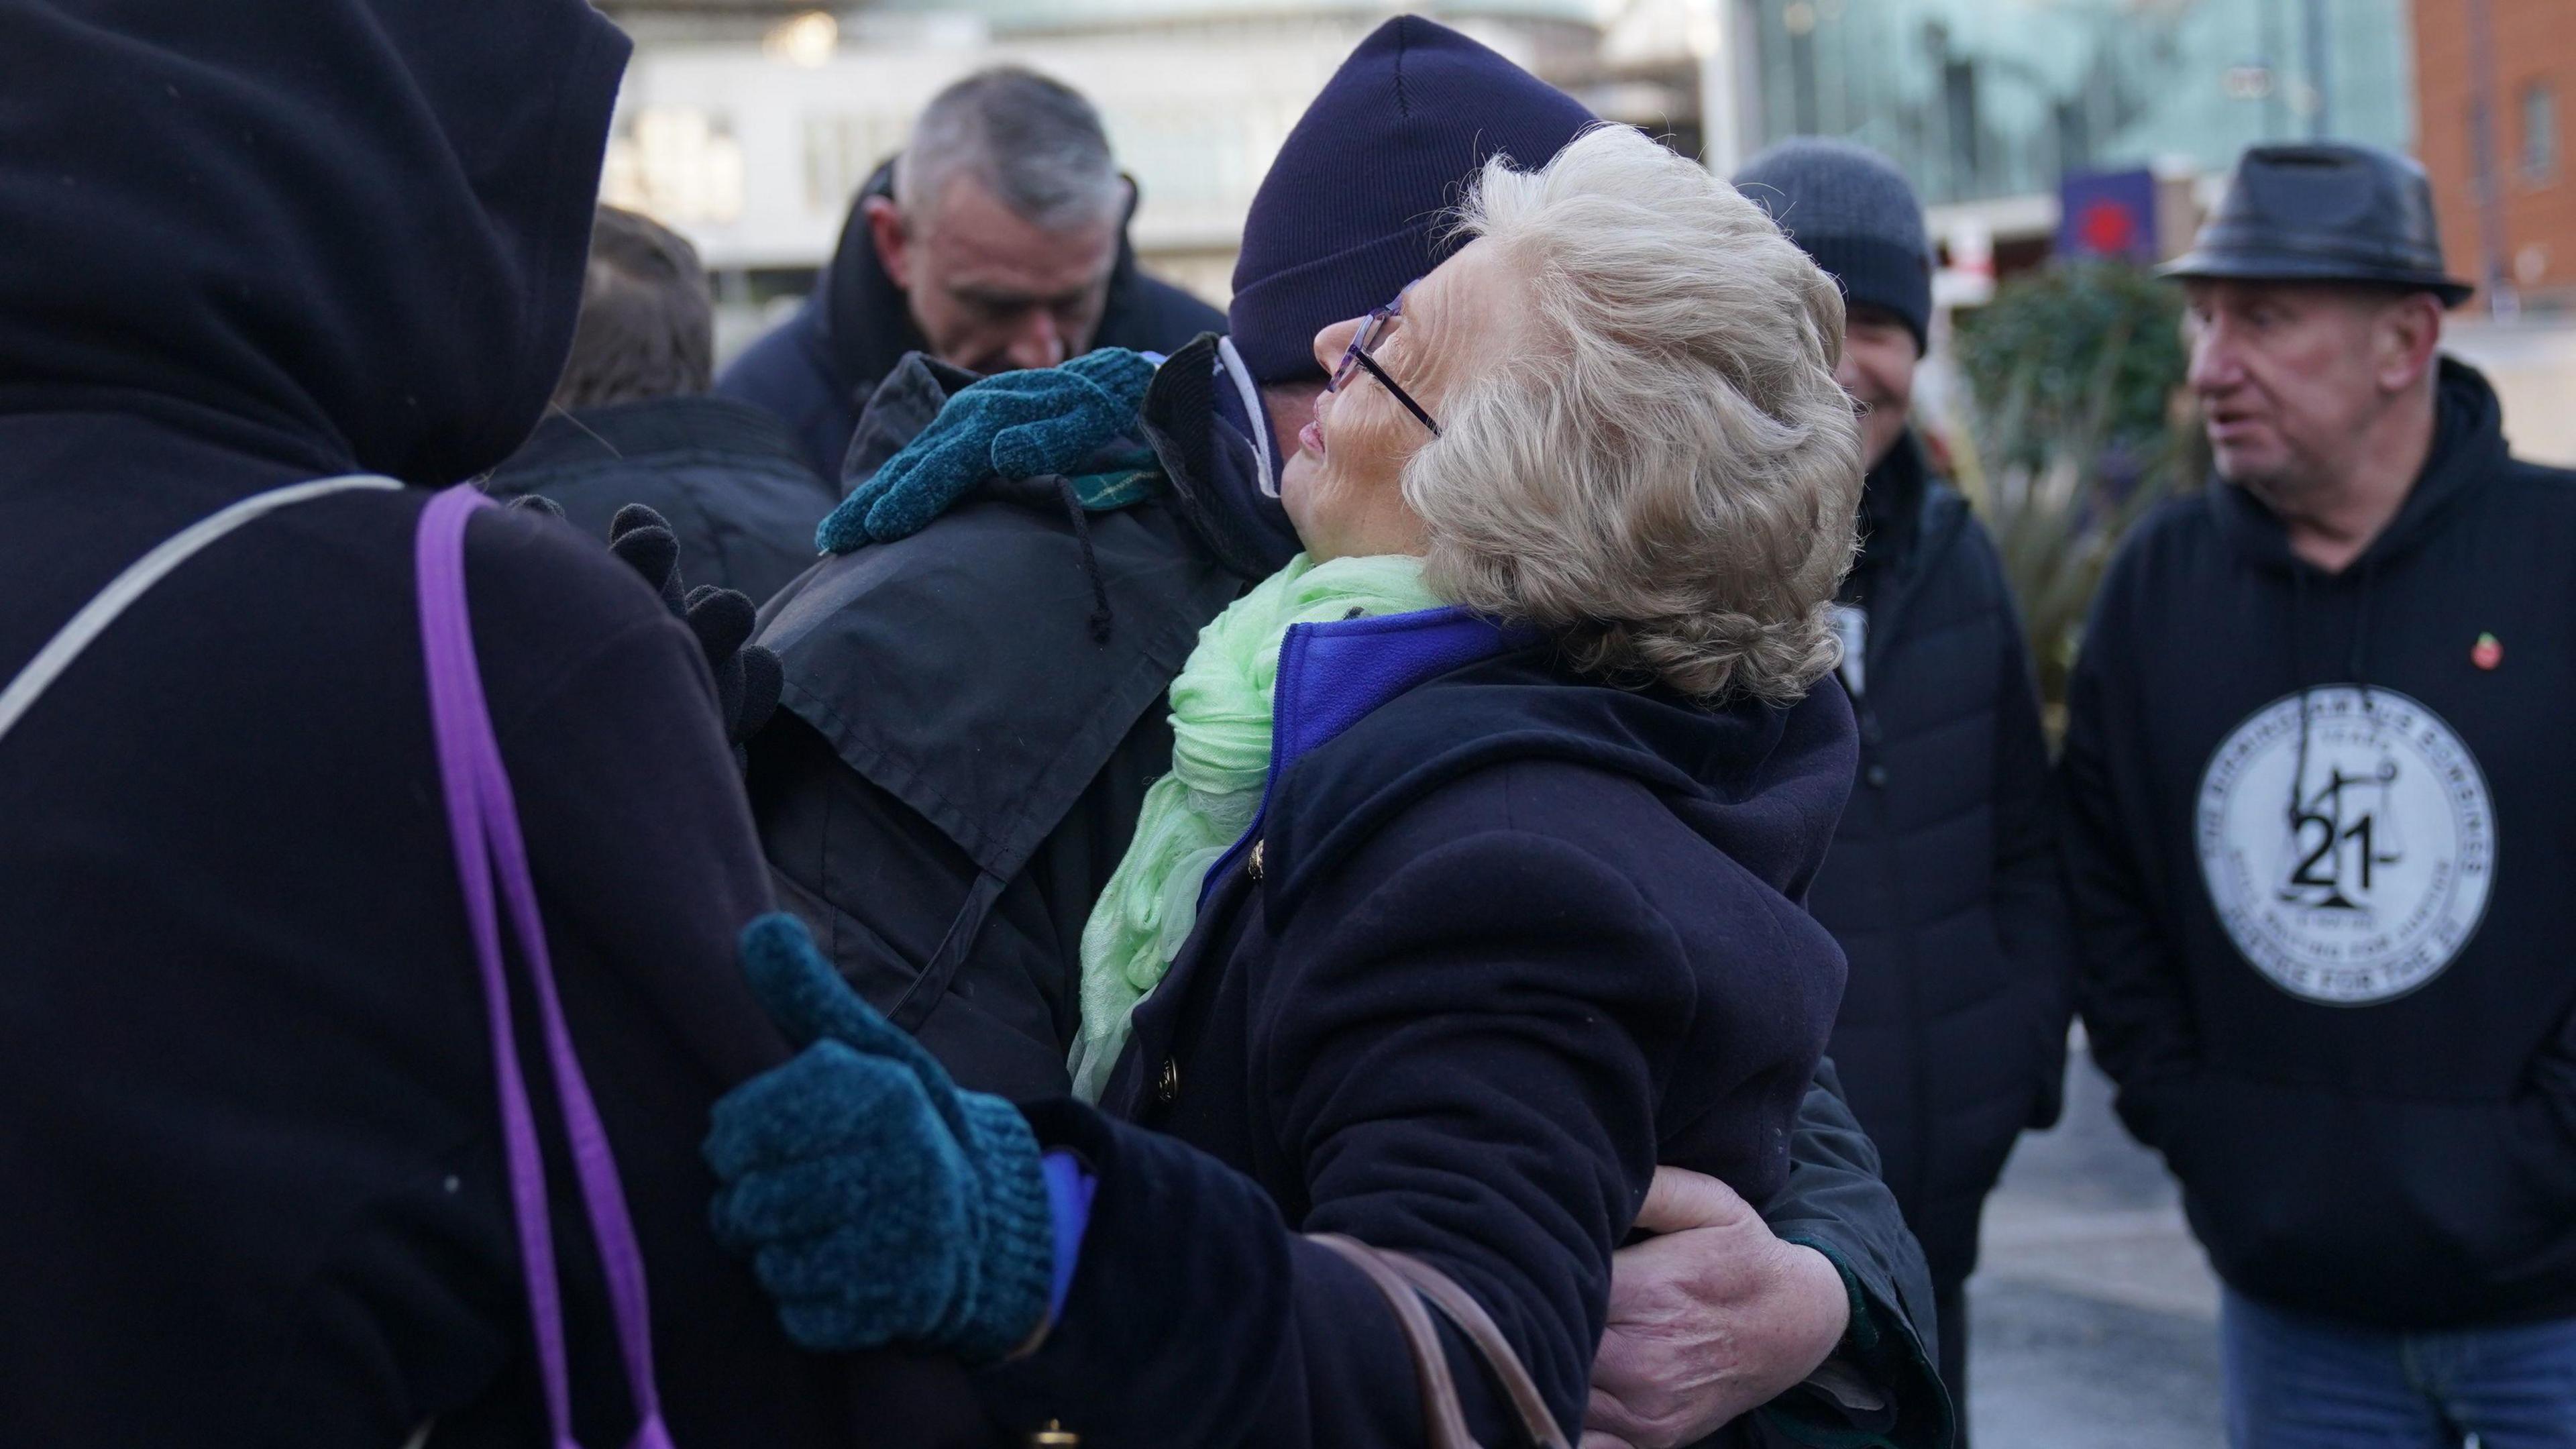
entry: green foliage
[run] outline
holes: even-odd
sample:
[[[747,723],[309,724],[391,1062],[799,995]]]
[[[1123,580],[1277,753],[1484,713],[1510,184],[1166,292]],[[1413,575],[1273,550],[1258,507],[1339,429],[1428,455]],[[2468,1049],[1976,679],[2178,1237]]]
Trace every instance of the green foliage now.
[[[2094,590],[2121,537],[2151,506],[2205,476],[2206,454],[2196,419],[2180,403],[2185,364],[2177,290],[2136,268],[2109,262],[2047,269],[2006,283],[1989,306],[1960,324],[1956,354],[1969,399],[1968,436],[1954,458],[1960,480],[1993,533],[2024,618],[2052,727],[2061,719],[2065,687]]]
[[[1955,341],[1959,365],[1982,406],[1990,412],[2009,401],[2023,412],[2014,443],[2041,451],[1994,461],[2038,465],[2049,441],[2086,432],[2098,433],[2106,445],[2133,449],[2150,445],[2166,431],[2170,393],[2182,380],[2185,358],[2180,329],[2182,308],[2179,288],[2125,262],[2090,261],[2046,268],[2016,277],[2002,287],[1989,305],[1960,317]]]

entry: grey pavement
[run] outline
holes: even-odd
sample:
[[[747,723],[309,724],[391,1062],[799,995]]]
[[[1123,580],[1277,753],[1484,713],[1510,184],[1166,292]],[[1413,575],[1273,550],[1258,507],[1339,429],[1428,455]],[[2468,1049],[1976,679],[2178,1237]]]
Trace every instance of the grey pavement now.
[[[1970,1406],[1975,1449],[2210,1449],[2223,1444],[2216,1340],[2217,1285],[2184,1223],[2176,1189],[2158,1157],[2128,1138],[2111,1111],[2109,1085],[2082,1050],[2079,1035],[2064,1118],[2052,1132],[2024,1136],[1984,1218],[1979,1271],[1969,1284],[1971,1325]]]

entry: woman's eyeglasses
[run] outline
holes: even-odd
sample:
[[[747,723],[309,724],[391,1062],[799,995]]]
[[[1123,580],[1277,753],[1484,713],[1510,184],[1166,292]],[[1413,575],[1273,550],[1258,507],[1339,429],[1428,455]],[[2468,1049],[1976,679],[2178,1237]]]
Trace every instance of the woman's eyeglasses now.
[[[1440,429],[1433,416],[1396,383],[1370,353],[1402,326],[1402,294],[1397,299],[1371,312],[1357,332],[1331,377],[1327,390],[1336,393],[1342,390],[1357,372],[1364,370],[1383,387],[1435,437],[1440,436]]]

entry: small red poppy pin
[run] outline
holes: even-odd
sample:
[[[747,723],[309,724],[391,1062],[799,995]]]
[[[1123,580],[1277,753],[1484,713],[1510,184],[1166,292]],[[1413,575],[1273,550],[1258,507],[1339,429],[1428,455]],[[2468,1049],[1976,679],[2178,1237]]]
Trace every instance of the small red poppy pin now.
[[[2490,632],[2481,632],[2470,651],[2471,662],[2480,670],[2492,671],[2498,668],[2503,660],[2504,652],[2501,642]]]

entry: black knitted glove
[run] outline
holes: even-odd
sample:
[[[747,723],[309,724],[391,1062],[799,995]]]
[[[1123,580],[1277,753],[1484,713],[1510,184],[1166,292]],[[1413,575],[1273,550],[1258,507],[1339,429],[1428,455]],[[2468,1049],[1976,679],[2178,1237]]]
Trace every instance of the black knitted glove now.
[[[744,593],[707,584],[684,592],[679,569],[679,545],[666,520],[644,504],[629,504],[611,519],[609,549],[634,567],[675,616],[687,623],[697,638],[716,684],[721,714],[738,766],[748,763],[743,743],[764,725],[776,708],[784,676],[774,652],[748,641],[755,624],[755,607]]]

